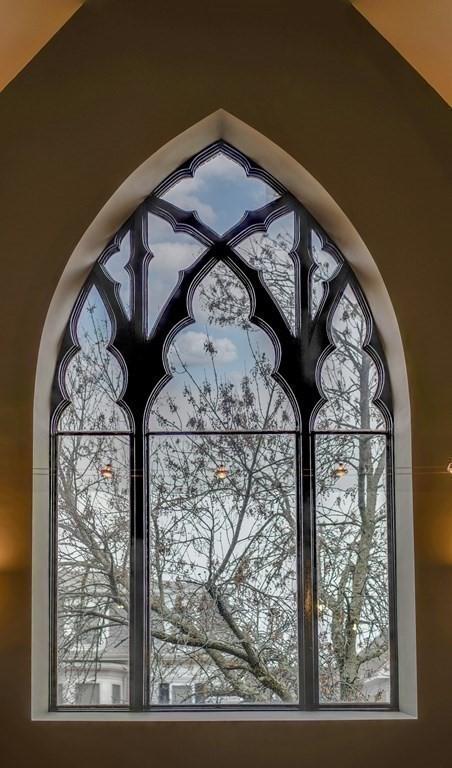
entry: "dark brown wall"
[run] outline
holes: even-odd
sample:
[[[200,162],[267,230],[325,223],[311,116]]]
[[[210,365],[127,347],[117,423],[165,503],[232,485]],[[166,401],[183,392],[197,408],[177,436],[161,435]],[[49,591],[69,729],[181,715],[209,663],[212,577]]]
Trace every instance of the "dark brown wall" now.
[[[299,0],[276,3],[265,0],[181,0],[159,3],[148,0],[90,0],[0,97],[1,196],[0,215],[2,366],[0,381],[0,763],[7,768],[43,766],[213,766],[386,766],[404,765],[443,768],[452,764],[452,540],[451,477],[440,472],[414,470],[420,719],[416,722],[375,722],[275,724],[77,724],[29,723],[30,654],[30,565],[33,383],[39,339],[49,302],[67,259],[89,223],[124,178],[162,144],[221,106],[284,148],[323,184],[356,226],[376,260],[392,298],[405,344],[412,398],[414,467],[443,467],[451,453],[451,202],[451,122],[449,109],[350,6],[340,0]]]

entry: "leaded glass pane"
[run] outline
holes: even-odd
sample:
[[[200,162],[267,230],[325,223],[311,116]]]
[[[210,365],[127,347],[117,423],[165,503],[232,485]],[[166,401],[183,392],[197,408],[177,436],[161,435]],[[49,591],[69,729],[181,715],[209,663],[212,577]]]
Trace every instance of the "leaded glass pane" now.
[[[316,474],[316,520],[318,565],[317,569],[319,676],[321,703],[384,703],[390,701],[388,574],[388,549],[386,475],[386,438],[382,435],[318,435],[315,440]]]
[[[172,378],[156,398],[151,409],[149,424],[150,431],[294,429],[293,410],[285,394],[272,376],[275,356],[273,346],[268,336],[249,321],[250,304],[248,294],[235,274],[223,264],[217,264],[198,287],[195,293],[192,311],[196,322],[177,334],[168,352],[168,363]]]
[[[341,266],[337,257],[324,248],[322,241],[318,234],[313,229],[311,232],[311,251],[312,257],[315,263],[315,267],[311,272],[310,299],[310,303],[311,316],[315,317],[324,297],[327,282],[335,275]]]
[[[117,251],[110,255],[103,264],[103,266],[108,275],[119,285],[119,298],[126,314],[130,319],[131,313],[131,278],[130,274],[125,267],[129,262],[131,254],[131,237],[130,232],[127,232],[122,239]]]
[[[261,207],[278,196],[277,192],[260,179],[247,176],[241,164],[222,152],[219,152],[198,167],[192,178],[183,178],[161,196],[184,210],[196,211],[200,219],[217,233],[223,234],[239,221],[247,210],[253,210]]]
[[[294,243],[294,214],[292,213],[274,220],[266,233],[255,233],[236,245],[235,249],[248,264],[261,272],[264,284],[268,287],[274,299],[280,308],[292,332],[296,332],[295,272],[294,260],[290,254]]]
[[[71,402],[63,412],[59,420],[58,429],[62,431],[129,431],[129,423],[124,410],[116,402],[122,392],[124,381],[124,374],[116,357],[107,349],[112,333],[110,319],[97,289],[93,286],[87,295],[77,319],[75,328],[77,340],[80,349],[72,358],[67,367],[65,379],[65,388]]]
[[[130,519],[129,473],[129,441],[126,437],[65,435],[57,439],[57,580],[57,665],[58,703],[62,705],[111,704],[111,683],[121,686],[121,697],[124,702],[128,701],[129,635],[129,541]]]
[[[331,331],[336,348],[326,359],[321,372],[321,388],[328,401],[321,409],[316,419],[315,425],[317,430],[349,430],[360,429],[385,430],[385,421],[382,414],[372,401],[379,383],[377,368],[369,354],[362,349],[366,337],[367,329],[365,317],[355,294],[351,288],[347,287],[338,304],[332,320]]]
[[[217,435],[155,436],[150,439],[150,566],[151,702],[157,703],[161,684],[170,683],[196,688],[198,704],[294,703],[298,698],[298,680],[295,439],[293,435]],[[192,703],[190,695],[176,702],[181,705]]]
[[[151,254],[151,258],[148,265],[148,282],[147,286],[148,302],[148,328],[150,332],[154,328],[158,318],[166,305],[178,283],[180,272],[193,264],[205,250],[205,246],[188,234],[174,231],[170,225],[163,219],[153,214],[149,214],[147,220],[147,245]]]

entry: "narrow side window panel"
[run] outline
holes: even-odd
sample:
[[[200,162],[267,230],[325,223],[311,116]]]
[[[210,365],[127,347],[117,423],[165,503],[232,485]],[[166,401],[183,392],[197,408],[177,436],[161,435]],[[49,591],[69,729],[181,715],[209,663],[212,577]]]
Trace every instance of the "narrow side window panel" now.
[[[78,705],[111,704],[111,684],[121,687],[121,700],[128,701],[129,633],[129,554],[130,544],[129,439],[110,435],[98,436],[63,435],[57,441],[56,624],[56,648],[58,705]]]

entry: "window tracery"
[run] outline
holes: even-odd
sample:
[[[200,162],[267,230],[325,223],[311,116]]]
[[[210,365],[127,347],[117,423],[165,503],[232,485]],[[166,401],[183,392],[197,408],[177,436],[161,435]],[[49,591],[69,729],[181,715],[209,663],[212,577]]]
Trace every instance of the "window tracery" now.
[[[119,706],[137,711],[155,707],[248,708],[397,707],[394,586],[391,391],[384,356],[370,311],[350,266],[305,209],[268,174],[223,141],[203,151],[164,181],[126,222],[94,266],[68,324],[55,374],[52,408],[53,624],[52,707]],[[90,703],[81,691],[97,691]]]

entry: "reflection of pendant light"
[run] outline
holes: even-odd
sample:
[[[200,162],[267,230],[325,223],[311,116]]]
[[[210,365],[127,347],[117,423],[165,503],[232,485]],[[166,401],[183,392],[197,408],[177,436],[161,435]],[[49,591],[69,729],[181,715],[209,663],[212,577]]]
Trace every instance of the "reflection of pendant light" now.
[[[448,464],[446,470],[448,473],[452,475],[452,459]]]
[[[348,470],[344,462],[338,462],[338,466],[334,468],[333,473],[334,476],[339,479],[344,477],[348,474]]]
[[[224,479],[228,476],[229,472],[226,466],[222,464],[220,464],[215,470],[215,477],[220,480]]]
[[[100,473],[102,477],[102,478],[110,480],[113,478],[113,468],[111,463],[107,463],[100,469]]]

